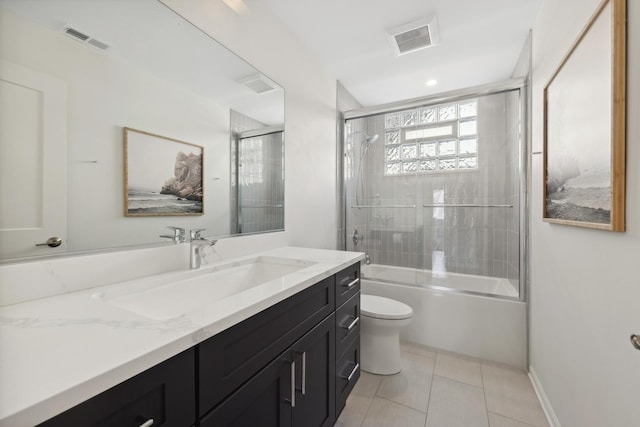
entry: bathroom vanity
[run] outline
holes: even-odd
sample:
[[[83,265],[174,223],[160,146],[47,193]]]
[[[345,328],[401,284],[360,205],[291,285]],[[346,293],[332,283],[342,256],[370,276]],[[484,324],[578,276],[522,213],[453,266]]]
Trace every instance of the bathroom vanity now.
[[[61,332],[41,344],[41,363],[56,371],[47,371],[41,381],[48,383],[47,396],[25,387],[37,385],[39,379],[27,370],[35,365],[34,356],[25,354],[23,361],[2,357],[2,393],[12,388],[7,382],[25,378],[26,384],[14,384],[19,398],[2,398],[4,407],[0,425],[78,426],[83,425],[116,426],[323,426],[333,425],[359,375],[359,339],[360,261],[362,253],[293,248],[283,248],[203,268],[181,280],[177,274],[104,286],[0,308],[2,319],[1,345],[17,345],[21,320],[28,339],[29,329],[57,329],[50,324],[60,321],[60,330],[70,327],[81,336]],[[234,270],[246,272],[240,276],[255,284],[212,301],[189,302],[188,292],[197,300],[205,299],[201,288],[209,280],[222,287],[234,281]],[[105,348],[104,341],[112,342],[108,351],[92,364],[87,353],[97,354],[94,347]],[[55,320],[52,314],[63,305],[67,305],[66,321]],[[191,307],[177,316],[172,307]],[[18,314],[31,313],[31,325]],[[180,302],[176,289],[188,302]],[[21,376],[12,369],[26,369]],[[162,297],[173,299],[167,306]],[[86,306],[73,308],[84,300]],[[263,284],[257,276],[268,278]]]

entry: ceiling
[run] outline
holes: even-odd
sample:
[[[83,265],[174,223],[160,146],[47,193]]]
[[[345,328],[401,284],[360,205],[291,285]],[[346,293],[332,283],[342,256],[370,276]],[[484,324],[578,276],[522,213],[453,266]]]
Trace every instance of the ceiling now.
[[[269,125],[281,125],[284,121],[284,101],[281,88],[264,76],[255,68],[173,12],[158,0],[0,0],[0,7],[53,31],[51,37],[64,37],[71,43],[79,43],[62,32],[67,25],[110,46],[105,51],[89,46],[84,46],[97,55],[124,60],[156,77],[244,114]],[[278,90],[257,94],[241,83],[242,79],[258,76]]]
[[[363,106],[376,105],[504,80],[510,78],[542,0],[261,0],[308,49],[315,58],[332,76],[336,77]],[[385,30],[434,15],[438,21],[439,45],[397,57]],[[439,81],[435,86],[427,86],[425,82],[432,79]]]

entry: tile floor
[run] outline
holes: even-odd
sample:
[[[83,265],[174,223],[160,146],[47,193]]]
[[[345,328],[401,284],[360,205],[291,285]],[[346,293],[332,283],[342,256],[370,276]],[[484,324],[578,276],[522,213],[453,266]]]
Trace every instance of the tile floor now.
[[[401,346],[403,363],[403,369],[398,375],[380,376],[363,372],[335,426],[346,427],[549,427],[526,372],[508,366],[404,342]]]

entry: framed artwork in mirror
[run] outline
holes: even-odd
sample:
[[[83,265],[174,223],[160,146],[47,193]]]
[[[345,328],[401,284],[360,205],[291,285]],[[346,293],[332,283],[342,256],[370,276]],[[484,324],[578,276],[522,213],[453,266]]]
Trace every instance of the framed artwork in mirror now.
[[[604,0],[563,59],[544,89],[544,196],[543,219],[548,222],[615,231],[625,231],[625,138],[626,52],[626,0]]]
[[[189,143],[143,131],[125,127],[123,131],[124,159],[124,216],[170,216],[203,215],[203,147]]]

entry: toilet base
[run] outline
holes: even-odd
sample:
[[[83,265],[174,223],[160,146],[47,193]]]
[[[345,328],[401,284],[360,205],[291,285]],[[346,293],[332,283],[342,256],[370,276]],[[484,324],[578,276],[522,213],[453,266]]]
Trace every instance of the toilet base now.
[[[399,335],[400,329],[410,323],[410,319],[392,320],[371,318],[363,316],[361,324],[361,345],[360,366],[362,370],[370,373],[382,375],[392,375],[400,372],[402,367],[400,352],[400,342]]]

